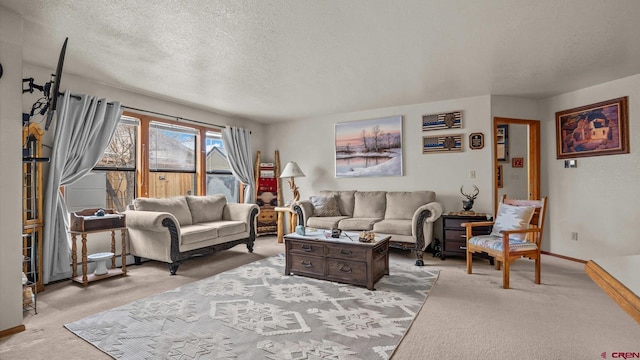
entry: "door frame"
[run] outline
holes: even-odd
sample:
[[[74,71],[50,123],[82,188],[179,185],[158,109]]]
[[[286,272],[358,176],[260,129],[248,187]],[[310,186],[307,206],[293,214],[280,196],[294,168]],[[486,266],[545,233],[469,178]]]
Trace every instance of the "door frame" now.
[[[526,164],[528,176],[528,189],[529,199],[540,199],[540,165],[541,160],[540,151],[540,120],[535,120],[517,119],[513,118],[493,117],[493,163],[494,179],[493,183],[494,187],[494,214],[497,213],[497,209],[499,201],[498,196],[498,171],[497,148],[497,133],[498,125],[506,125],[511,124],[526,125],[528,128],[528,154]]]

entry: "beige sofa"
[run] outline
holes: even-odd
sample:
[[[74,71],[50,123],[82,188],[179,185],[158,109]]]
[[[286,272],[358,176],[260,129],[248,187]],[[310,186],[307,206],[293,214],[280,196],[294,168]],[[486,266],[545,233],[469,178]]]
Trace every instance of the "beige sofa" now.
[[[389,192],[385,191],[350,191],[321,191],[319,196],[313,196],[308,200],[299,201],[293,205],[293,209],[297,212],[299,224],[309,227],[325,229],[337,228],[348,231],[373,231],[378,234],[391,235],[390,246],[405,249],[414,250],[417,256],[416,265],[423,266],[423,253],[433,239],[433,224],[443,213],[442,207],[436,200],[436,194],[432,191]]]
[[[252,253],[255,237],[255,219],[260,210],[256,204],[246,204],[228,203],[223,195],[212,195],[210,196],[183,196],[168,198],[136,198],[130,209],[124,212],[126,215],[130,252],[134,257],[136,265],[141,263],[141,257],[168,263],[171,275],[175,275],[179,265],[185,260],[194,255],[207,254],[230,248],[243,242]]]

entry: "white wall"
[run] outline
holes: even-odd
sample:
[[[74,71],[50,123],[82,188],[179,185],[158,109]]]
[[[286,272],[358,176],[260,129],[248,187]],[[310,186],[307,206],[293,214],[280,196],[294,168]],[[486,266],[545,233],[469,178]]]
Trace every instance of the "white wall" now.
[[[282,164],[296,160],[307,176],[303,178],[296,178],[296,185],[300,187],[301,198],[306,198],[324,189],[386,190],[392,191],[435,190],[438,201],[444,205],[446,211],[461,211],[464,197],[459,193],[460,186],[465,186],[465,192],[470,192],[474,184],[478,186],[480,192],[473,209],[478,212],[492,212],[493,204],[493,182],[491,154],[492,140],[490,136],[485,136],[485,147],[480,150],[470,150],[468,146],[468,135],[473,132],[491,133],[491,119],[490,96],[476,97],[339,114],[271,125],[268,129],[267,145],[263,152],[270,153],[279,149]],[[335,140],[334,131],[336,123],[346,122],[384,117],[395,115],[403,115],[403,176],[393,177],[335,178]],[[422,136],[446,133],[463,133],[464,151],[457,153],[440,153],[422,154]],[[422,115],[452,111],[463,110],[463,129],[430,131],[423,132],[421,127]],[[283,182],[283,189],[285,200],[291,199],[292,195],[287,184]],[[476,170],[476,179],[470,179],[470,170]]]
[[[499,117],[532,120],[540,120],[539,109],[539,105],[537,100],[528,99],[510,96],[503,96],[491,95],[491,107],[492,117]]]
[[[0,81],[0,221],[1,232],[0,241],[0,331],[14,328],[22,325],[22,295],[21,280],[22,242],[21,238],[22,226],[21,176],[22,172],[21,153],[21,140],[22,136],[21,117],[22,43],[22,18],[17,14],[0,6],[0,60],[4,73]]]
[[[554,220],[547,223],[548,242],[543,249],[559,254],[582,259],[590,259],[597,257],[640,254],[640,242],[637,237],[640,232],[640,85],[640,74],[554,97],[541,102],[542,128],[542,150],[543,168],[547,174],[542,183],[542,192],[549,195],[549,217]],[[577,158],[578,168],[564,169],[564,160],[556,159],[555,120],[556,112],[620,97],[629,96],[629,122],[630,154]],[[571,232],[578,232],[578,241],[571,241]]]
[[[447,210],[459,210],[461,206],[460,184],[468,188],[475,183],[480,189],[480,195],[474,207],[476,211],[492,212],[493,204],[492,185],[492,117],[501,117],[540,120],[542,128],[541,151],[541,194],[549,197],[549,204],[543,250],[570,257],[587,260],[598,256],[640,254],[640,242],[635,238],[640,231],[640,192],[637,188],[640,177],[640,126],[633,115],[640,114],[640,74],[631,77],[539,101],[501,96],[485,96],[333,115],[272,125],[268,127],[265,149],[257,149],[269,153],[279,148],[282,163],[292,160],[297,161],[307,176],[295,179],[303,199],[323,189],[398,190],[430,189],[435,191]],[[631,154],[580,158],[577,169],[564,169],[563,161],[556,159],[555,136],[555,112],[622,96],[629,96],[630,142]],[[334,123],[374,118],[391,115],[403,115],[404,176],[373,178],[334,178]],[[464,124],[461,132],[465,134],[465,151],[457,154],[421,154],[421,136],[436,132],[422,132],[419,126],[421,115],[463,109]],[[468,133],[482,131],[486,140],[485,149],[473,151],[468,149]],[[525,156],[525,150],[517,146],[511,148],[510,156]],[[286,201],[292,197],[285,183],[283,189]],[[572,231],[579,232],[578,242],[570,240]],[[477,179],[469,179],[469,170],[476,170]]]

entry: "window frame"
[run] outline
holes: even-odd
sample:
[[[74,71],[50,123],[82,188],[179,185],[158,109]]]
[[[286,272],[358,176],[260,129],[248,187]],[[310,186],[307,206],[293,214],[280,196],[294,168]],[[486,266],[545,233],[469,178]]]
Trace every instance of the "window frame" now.
[[[199,125],[184,121],[180,121],[165,119],[159,117],[146,115],[138,113],[125,111],[123,115],[131,116],[140,120],[141,125],[139,133],[138,150],[139,154],[137,167],[138,169],[138,193],[140,197],[149,197],[149,177],[152,172],[149,169],[149,160],[148,156],[149,142],[149,131],[151,122],[158,122],[183,127],[187,127],[198,131],[196,146],[196,171],[195,175],[196,179],[196,193],[193,195],[202,195],[206,194],[206,178],[207,174],[206,167],[206,132],[221,133],[220,127]],[[243,185],[240,183],[239,196],[239,201],[242,201]]]
[[[161,172],[188,172],[180,170],[151,170],[148,150],[150,143],[150,129],[153,122],[165,124],[169,127],[185,128],[193,131],[196,138],[195,145],[195,169],[194,173],[195,179],[195,195],[206,195],[207,174],[234,175],[230,172],[222,172],[218,171],[208,172],[206,168],[206,145],[207,133],[221,134],[220,127],[199,125],[183,121],[176,121],[129,111],[124,111],[119,121],[124,121],[136,125],[135,165],[133,168],[117,166],[95,166],[90,172],[98,172],[121,171],[135,173],[134,199],[140,197],[149,197],[150,176],[154,173]],[[244,185],[238,181],[238,202],[242,202],[244,198]],[[62,188],[63,194],[66,189]]]
[[[133,173],[134,183],[137,175],[137,165],[139,158],[138,144],[140,136],[140,122],[137,118],[123,114],[118,121],[118,127],[122,124],[131,125],[135,127],[134,141],[133,158],[134,156],[133,166],[131,167],[97,165],[91,169],[90,173],[103,173],[107,174],[110,172],[127,172]],[[137,183],[135,183],[133,187],[133,199],[137,198],[138,188]],[[128,204],[122,204],[125,211]],[[117,208],[113,210],[119,211]]]

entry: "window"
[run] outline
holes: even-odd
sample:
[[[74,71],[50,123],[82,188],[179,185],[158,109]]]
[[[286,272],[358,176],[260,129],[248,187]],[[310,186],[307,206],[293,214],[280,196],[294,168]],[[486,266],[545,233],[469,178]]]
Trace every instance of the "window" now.
[[[97,208],[114,209],[118,211],[126,211],[126,206],[132,202],[136,195],[136,150],[138,134],[139,120],[132,117],[122,116],[111,141],[104,153],[102,158],[94,168],[92,172],[75,183],[67,187],[65,194],[67,206],[70,211],[75,211],[87,208]]]
[[[232,173],[227,160],[227,155],[221,138],[221,134],[217,132],[207,132],[205,144],[206,148],[206,194],[224,194],[228,202],[239,202],[239,182]]]
[[[149,197],[162,198],[183,195],[196,195],[196,147],[199,131],[193,128],[153,121],[149,124],[149,139],[148,143],[149,151],[148,159],[149,163]]]
[[[114,135],[102,158],[89,174],[65,189],[65,197],[69,212],[90,208],[112,209],[121,212],[137,197],[163,198],[182,195],[224,194],[229,202],[240,202],[240,184],[234,177],[228,164],[220,132],[202,126],[166,121],[153,117],[126,112],[121,118]]]

